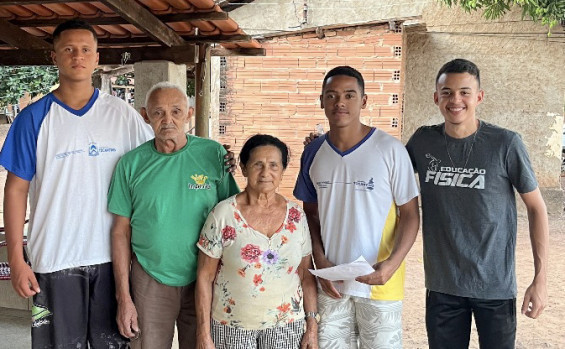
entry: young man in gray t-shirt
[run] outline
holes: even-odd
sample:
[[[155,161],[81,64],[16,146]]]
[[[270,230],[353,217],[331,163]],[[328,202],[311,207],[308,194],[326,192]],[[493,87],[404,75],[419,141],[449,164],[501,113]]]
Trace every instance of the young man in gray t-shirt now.
[[[547,303],[546,275],[548,239],[548,216],[526,150],[520,136],[516,133],[476,119],[475,109],[483,100],[484,92],[480,87],[479,69],[474,63],[460,58],[444,64],[437,75],[434,99],[445,119],[444,124],[420,127],[408,142],[407,148],[420,181],[423,219],[424,261],[427,293],[426,306],[426,324],[430,348],[468,348],[472,313],[475,318],[481,348],[514,348],[516,331],[516,297],[517,291],[515,273],[516,219],[515,188],[527,207],[535,270],[534,280],[527,289],[521,311],[528,317],[538,318]]]

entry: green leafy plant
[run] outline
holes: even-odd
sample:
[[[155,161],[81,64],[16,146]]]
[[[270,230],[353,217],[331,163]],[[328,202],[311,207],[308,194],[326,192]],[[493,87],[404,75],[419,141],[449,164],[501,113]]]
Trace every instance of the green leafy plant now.
[[[438,0],[450,6],[459,6],[467,12],[479,10],[483,10],[483,16],[490,20],[499,18],[511,9],[514,5],[519,6],[522,10],[522,18],[528,17],[545,25],[548,25],[551,30],[559,21],[565,21],[565,0]]]
[[[20,98],[24,96],[25,92],[28,92],[32,98],[40,94],[46,94],[58,82],[58,73],[56,67],[44,66],[0,66],[0,107],[4,107],[10,104],[17,104]]]
[[[134,72],[130,72],[125,74],[117,76],[116,79],[116,85],[125,86],[131,85],[134,78]]]

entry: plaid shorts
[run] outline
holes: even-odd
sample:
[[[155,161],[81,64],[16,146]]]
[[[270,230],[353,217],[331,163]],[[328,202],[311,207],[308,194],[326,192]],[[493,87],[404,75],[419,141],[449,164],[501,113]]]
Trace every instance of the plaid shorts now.
[[[211,335],[216,349],[299,349],[302,338],[305,331],[305,321],[301,320],[282,326],[259,330],[246,330],[224,325],[212,319]]]

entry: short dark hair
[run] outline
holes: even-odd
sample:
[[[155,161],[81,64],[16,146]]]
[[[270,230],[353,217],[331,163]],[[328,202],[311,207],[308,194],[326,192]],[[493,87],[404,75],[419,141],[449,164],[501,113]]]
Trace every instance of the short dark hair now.
[[[337,66],[329,71],[325,76],[323,80],[322,88],[322,92],[323,92],[329,78],[339,75],[343,75],[352,77],[356,79],[360,88],[362,96],[364,93],[364,86],[365,86],[363,77],[361,73],[355,69],[349,66]]]
[[[53,33],[53,43],[55,43],[60,36],[63,31],[70,30],[74,30],[81,29],[90,31],[93,35],[95,42],[98,42],[97,34],[93,27],[85,21],[76,19],[72,19],[58,25],[55,29]]]
[[[468,60],[464,59],[455,59],[448,62],[443,65],[440,69],[436,77],[436,85],[439,80],[442,74],[457,73],[468,73],[476,78],[476,79],[480,88],[480,73],[479,69],[476,64]]]
[[[277,147],[280,151],[282,155],[282,161],[283,169],[286,169],[289,161],[290,154],[288,146],[278,138],[270,135],[264,134],[256,134],[248,139],[243,146],[240,153],[239,158],[241,164],[246,165],[250,157],[252,151],[257,147],[271,145]]]

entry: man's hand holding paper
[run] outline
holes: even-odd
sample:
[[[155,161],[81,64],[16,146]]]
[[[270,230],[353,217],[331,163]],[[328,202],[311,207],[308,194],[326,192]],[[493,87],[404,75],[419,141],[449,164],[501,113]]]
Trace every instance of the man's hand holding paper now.
[[[367,262],[363,256],[361,256],[354,261],[350,263],[342,264],[331,267],[314,270],[310,270],[312,274],[321,278],[332,281],[350,280],[354,280],[358,277],[367,275],[375,272],[375,269]]]

